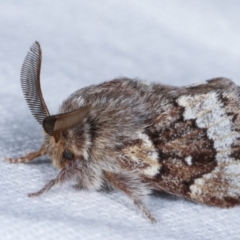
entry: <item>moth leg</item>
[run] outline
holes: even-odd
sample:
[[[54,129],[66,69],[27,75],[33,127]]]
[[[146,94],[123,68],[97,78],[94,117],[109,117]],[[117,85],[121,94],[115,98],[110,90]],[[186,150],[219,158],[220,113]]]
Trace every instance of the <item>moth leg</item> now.
[[[43,188],[38,191],[33,193],[29,193],[28,196],[29,197],[35,197],[40,195],[44,193],[45,192],[49,191],[53,186],[58,184],[60,182],[56,179],[58,178],[54,179],[48,182]]]
[[[44,146],[42,146],[38,151],[32,152],[22,157],[16,158],[6,158],[6,162],[7,161],[11,163],[26,163],[31,161],[38,157],[42,156],[46,154],[46,150]]]
[[[134,203],[137,207],[143,214],[146,217],[153,223],[156,223],[156,219],[151,215],[150,211],[146,208],[144,203],[141,198],[142,198],[147,194],[146,187],[141,181],[136,181],[136,179],[131,179],[131,176],[128,176],[123,174],[119,174],[107,172],[104,172],[105,177],[106,179],[110,184],[113,188],[121,190],[123,192],[132,199]]]
[[[60,184],[62,184],[70,179],[74,175],[73,171],[76,170],[70,165],[72,164],[68,164],[71,166],[67,166],[65,167],[60,171],[55,179],[53,179],[46,184],[43,188],[38,191],[33,193],[29,193],[28,196],[31,197],[35,197],[40,195],[44,193],[45,192],[49,191],[53,186]]]

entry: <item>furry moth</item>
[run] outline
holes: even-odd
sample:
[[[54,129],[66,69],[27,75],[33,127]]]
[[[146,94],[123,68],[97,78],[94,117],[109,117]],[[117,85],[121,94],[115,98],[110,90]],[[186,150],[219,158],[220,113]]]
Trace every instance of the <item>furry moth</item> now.
[[[12,163],[29,162],[42,155],[49,155],[54,166],[60,169],[59,174],[39,191],[28,195],[37,196],[49,190],[54,186],[70,180],[76,181],[81,188],[98,190],[106,186],[119,190],[128,196],[147,218],[154,222],[154,218],[145,206],[144,200],[151,190],[163,191],[205,204],[226,208],[240,204],[240,88],[227,78],[219,78],[208,80],[202,84],[183,87],[177,87],[158,84],[148,84],[142,81],[125,78],[118,78],[98,85],[94,85],[78,90],[68,97],[62,104],[57,115],[50,115],[43,97],[40,84],[41,59],[42,55],[39,43],[34,42],[24,61],[21,72],[21,83],[24,96],[33,115],[42,126],[45,133],[44,143],[40,149],[21,158],[9,159]]]

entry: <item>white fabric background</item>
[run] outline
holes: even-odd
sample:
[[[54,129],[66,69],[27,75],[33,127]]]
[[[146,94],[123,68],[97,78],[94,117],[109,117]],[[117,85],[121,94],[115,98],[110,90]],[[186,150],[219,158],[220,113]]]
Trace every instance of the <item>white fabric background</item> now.
[[[0,0],[0,158],[0,239],[129,239],[239,239],[240,233],[239,223],[240,217],[240,207],[226,210],[205,206],[164,194],[151,195],[148,202],[149,208],[158,221],[154,226],[137,211],[129,199],[119,192],[97,192],[79,191],[69,185],[54,189],[39,198],[28,198],[27,193],[38,190],[58,173],[46,156],[29,164],[12,165],[2,160],[7,156],[18,156],[37,149],[42,144],[42,130],[31,114],[24,100],[20,86],[20,69],[25,56],[33,42],[37,39],[41,44],[43,51],[43,62],[41,74],[43,93],[50,112],[54,114],[63,100],[71,93],[81,87],[120,76],[137,77],[151,81],[180,85],[188,84],[219,76],[226,76],[240,84],[240,33],[239,29],[240,21],[239,9],[240,2],[236,0],[221,1],[215,0],[188,1],[180,0],[143,1],[133,0],[110,1],[84,0],[60,1],[37,0],[33,1]]]

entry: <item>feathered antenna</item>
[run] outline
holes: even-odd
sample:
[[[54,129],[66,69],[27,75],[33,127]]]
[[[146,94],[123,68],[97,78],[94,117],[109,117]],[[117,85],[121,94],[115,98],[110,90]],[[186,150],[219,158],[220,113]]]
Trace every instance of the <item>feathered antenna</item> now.
[[[40,83],[40,75],[41,65],[42,53],[40,45],[37,41],[31,46],[30,50],[24,60],[21,70],[21,84],[23,93],[27,103],[32,113],[32,114],[38,122],[42,125],[45,117],[49,116],[49,112],[45,103],[42,93]]]
[[[55,115],[50,116],[49,112],[45,103],[42,93],[40,83],[40,78],[41,62],[42,54],[40,45],[37,41],[31,46],[30,50],[25,58],[21,71],[21,84],[24,95],[28,105],[33,115],[36,119],[43,127],[46,133],[51,136],[54,136],[56,142],[58,142],[60,136],[60,132],[68,128],[74,127],[76,125],[82,122],[87,115],[88,115],[90,110],[90,106],[85,106],[71,112]]]

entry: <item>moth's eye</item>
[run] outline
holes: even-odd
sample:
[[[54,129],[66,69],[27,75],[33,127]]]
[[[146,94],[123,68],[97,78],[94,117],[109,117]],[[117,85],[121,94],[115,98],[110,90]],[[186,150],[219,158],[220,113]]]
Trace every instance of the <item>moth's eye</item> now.
[[[69,149],[65,149],[63,153],[62,152],[62,157],[66,160],[72,160],[74,157],[74,155]]]

